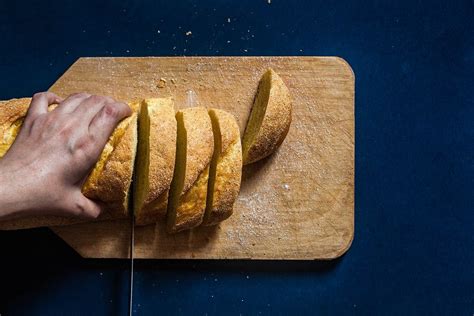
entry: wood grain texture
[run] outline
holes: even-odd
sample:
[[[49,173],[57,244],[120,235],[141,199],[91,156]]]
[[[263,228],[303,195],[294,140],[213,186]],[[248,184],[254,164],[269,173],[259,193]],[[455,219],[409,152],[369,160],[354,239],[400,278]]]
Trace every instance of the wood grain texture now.
[[[189,96],[195,93],[195,105],[223,109],[235,115],[242,133],[247,120],[260,77],[268,67],[272,67],[286,83],[294,100],[293,119],[288,136],[278,151],[268,158],[244,168],[241,192],[237,200],[232,217],[217,227],[204,227],[174,235],[167,235],[162,224],[136,228],[135,253],[136,258],[256,259],[332,259],[341,256],[350,246],[354,233],[354,75],[349,65],[342,59],[335,57],[148,57],[144,58],[80,58],[49,90],[63,96],[79,91],[112,96],[124,101],[152,97],[173,97],[177,108],[189,106]],[[82,224],[51,228],[85,258],[128,258],[129,221],[115,221]]]

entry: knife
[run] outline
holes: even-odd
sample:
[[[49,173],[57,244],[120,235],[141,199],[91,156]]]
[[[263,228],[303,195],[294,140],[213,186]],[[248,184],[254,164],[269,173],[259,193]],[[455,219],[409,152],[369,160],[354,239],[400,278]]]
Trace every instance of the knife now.
[[[130,284],[129,293],[129,316],[133,315],[132,314],[133,308],[133,296],[134,274],[134,236],[135,222],[135,218],[133,212],[133,208],[132,211],[130,223],[131,227],[130,228],[131,233],[130,234],[130,267],[129,286]]]

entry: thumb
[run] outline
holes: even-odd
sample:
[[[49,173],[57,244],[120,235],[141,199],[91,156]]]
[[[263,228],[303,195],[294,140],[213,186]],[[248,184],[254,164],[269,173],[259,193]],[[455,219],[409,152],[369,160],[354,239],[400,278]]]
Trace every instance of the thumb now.
[[[80,190],[74,194],[73,201],[72,209],[73,215],[84,218],[90,219],[94,219],[98,217],[101,213],[101,206],[96,202],[84,196]]]

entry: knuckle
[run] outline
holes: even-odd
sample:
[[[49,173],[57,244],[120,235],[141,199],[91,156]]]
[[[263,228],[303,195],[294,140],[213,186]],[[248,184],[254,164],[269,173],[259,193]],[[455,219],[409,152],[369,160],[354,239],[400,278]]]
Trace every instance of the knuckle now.
[[[116,119],[119,115],[119,110],[117,105],[115,104],[117,103],[109,103],[104,106],[104,115],[107,117]]]
[[[96,144],[97,140],[95,135],[93,134],[88,134],[86,138],[87,139],[87,143],[92,146]]]
[[[42,91],[44,92],[39,92],[34,94],[33,97],[34,98],[36,99],[41,98],[47,98],[47,99],[56,97],[57,96],[53,93],[48,91]]]
[[[73,135],[74,129],[74,125],[72,122],[68,121],[61,123],[61,125],[59,129],[59,134],[64,137],[67,138],[68,138]],[[54,124],[53,120],[51,119],[48,120],[50,121],[48,125],[50,125]]]
[[[81,137],[78,141],[78,149],[87,150],[91,149],[94,145],[95,143],[95,139],[93,135],[86,135],[88,136]]]
[[[59,134],[63,139],[67,139],[71,137],[72,132],[70,128],[66,128],[66,127],[60,130]]]
[[[43,116],[41,119],[41,121],[39,117],[37,120],[40,120],[43,126],[43,123],[46,127],[50,128],[54,128],[53,127],[57,126],[58,120],[57,122],[57,118],[54,114],[50,114],[50,115]]]
[[[84,150],[87,146],[87,140],[83,137],[81,138],[80,138],[75,142],[73,148],[74,146],[74,151],[80,151]]]
[[[89,163],[97,160],[98,151],[96,147],[96,141],[95,136],[89,135],[80,138],[74,145],[73,150],[79,162],[85,162]]]
[[[87,99],[93,103],[99,103],[104,101],[104,97],[97,95],[92,95]]]
[[[47,120],[48,118],[44,115],[40,115],[36,117],[26,117],[24,122],[23,124],[26,128],[30,130],[30,134],[35,134],[39,133],[43,129],[44,129],[45,124],[47,127]]]
[[[34,94],[32,98],[33,99],[39,99],[45,96],[47,92],[38,92]]]

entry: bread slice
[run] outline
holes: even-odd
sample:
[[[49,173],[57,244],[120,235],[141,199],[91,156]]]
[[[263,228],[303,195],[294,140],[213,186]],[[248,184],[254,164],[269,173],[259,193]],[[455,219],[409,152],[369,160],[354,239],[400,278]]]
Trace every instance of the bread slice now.
[[[109,139],[98,161],[86,180],[82,189],[84,195],[103,204],[104,212],[99,216],[98,220],[121,218],[126,217],[128,213],[129,190],[131,182],[137,142],[137,116],[135,112],[131,116],[121,121]],[[20,128],[30,103],[31,98],[23,98],[0,102],[0,158],[4,155],[13,142]],[[59,226],[84,222],[84,219],[55,216],[36,216],[32,217],[0,221],[0,229],[20,229],[45,226]],[[132,108],[136,111],[136,107],[131,103]]]
[[[250,164],[266,157],[273,153],[281,144],[288,133],[291,121],[292,104],[290,94],[288,89],[283,81],[272,69],[268,69],[260,80],[257,92],[251,112],[242,141],[243,159],[243,164]]]
[[[239,128],[234,116],[227,112],[216,109],[210,109],[209,113],[212,123],[214,135],[214,152],[210,167],[206,206],[205,214],[202,225],[208,226],[215,225],[231,216],[233,212],[233,205],[238,195],[240,188],[242,172],[242,153]]]
[[[143,100],[138,120],[139,136],[138,152],[137,154],[134,185],[134,208],[136,225],[144,225],[154,223],[161,219],[165,218],[167,209],[168,193],[171,184],[175,162],[176,149],[177,127],[175,116],[174,104],[171,98],[154,98]]]
[[[173,233],[192,228],[198,226],[202,221],[206,206],[207,187],[209,166],[213,154],[214,144],[212,126],[209,116],[206,109],[202,107],[190,108],[179,111],[176,115],[178,129],[177,130],[176,160],[173,179],[171,186],[167,211],[167,231]]]

